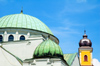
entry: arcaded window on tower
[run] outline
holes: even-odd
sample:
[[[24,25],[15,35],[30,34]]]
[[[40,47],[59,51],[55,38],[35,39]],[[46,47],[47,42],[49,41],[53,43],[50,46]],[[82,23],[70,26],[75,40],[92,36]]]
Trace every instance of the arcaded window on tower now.
[[[3,40],[3,38],[1,34],[0,36],[0,42],[4,41]]]
[[[20,38],[20,40],[25,40],[25,37],[22,35]]]
[[[9,41],[13,41],[14,40],[14,36],[13,35],[9,35],[8,40]]]
[[[88,58],[86,54],[84,57],[84,61],[88,61]]]

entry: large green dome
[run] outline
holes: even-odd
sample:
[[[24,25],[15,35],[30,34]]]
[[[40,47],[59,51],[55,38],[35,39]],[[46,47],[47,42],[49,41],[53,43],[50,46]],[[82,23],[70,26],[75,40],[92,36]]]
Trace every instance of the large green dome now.
[[[58,58],[63,58],[63,53],[60,47],[60,46],[50,39],[48,39],[46,40],[40,44],[39,43],[39,47],[38,45],[34,52],[33,57],[34,58],[49,58],[47,57],[51,58],[60,57]]]
[[[21,13],[19,14],[14,14],[5,16],[1,18],[0,19],[0,28],[9,28],[7,27],[14,28],[12,27],[17,28],[23,28],[32,29],[45,32],[51,34],[52,34],[51,30],[42,22],[38,19],[29,15],[28,15]]]

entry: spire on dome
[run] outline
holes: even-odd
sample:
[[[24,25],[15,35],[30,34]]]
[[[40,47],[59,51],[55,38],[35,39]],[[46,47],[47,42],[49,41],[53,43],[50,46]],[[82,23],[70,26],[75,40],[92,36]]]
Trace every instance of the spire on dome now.
[[[21,9],[21,13],[19,14],[23,14],[23,6]]]

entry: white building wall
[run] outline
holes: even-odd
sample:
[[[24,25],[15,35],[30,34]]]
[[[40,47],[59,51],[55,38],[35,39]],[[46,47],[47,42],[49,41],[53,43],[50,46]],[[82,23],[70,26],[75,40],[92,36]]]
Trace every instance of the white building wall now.
[[[30,32],[32,33],[34,34],[31,34],[31,36],[29,31],[28,33],[26,29],[25,33],[22,32],[24,31],[18,30],[19,31],[15,30],[9,30],[8,28],[8,31],[6,31],[2,29],[3,30],[0,30],[1,31],[0,34],[1,35],[3,36],[3,42],[1,43],[0,44],[2,44],[2,45],[7,51],[11,52],[11,53],[19,58],[24,61],[26,59],[34,58],[33,57],[33,55],[36,47],[42,42],[44,41],[42,40],[46,38],[47,37],[44,38],[41,36],[41,32],[40,34],[37,34],[35,31],[35,35],[32,31]],[[5,51],[0,47],[0,66],[22,66],[16,59],[15,57],[14,57],[10,54]],[[24,63],[23,66],[66,66],[66,64],[60,60],[55,61],[57,60],[51,60],[50,64],[49,62],[48,64],[47,59],[45,60],[40,61],[42,60],[38,61],[37,60],[35,65],[30,63]],[[9,35],[13,35],[14,37],[14,41],[8,41],[8,39]],[[21,35],[24,35],[25,36],[25,40],[19,41],[21,40],[19,40]]]
[[[21,66],[21,64],[12,56],[11,55],[0,48],[0,66]]]
[[[19,32],[17,30],[16,33],[7,33],[7,31],[5,31],[3,35],[3,41],[8,41],[8,37],[11,35],[15,36],[14,37],[14,41],[17,41],[21,39],[19,38],[23,35],[25,38],[26,41],[30,35],[30,33],[24,34],[19,34]]]
[[[61,66],[67,66],[69,65],[65,64],[65,62],[61,61]]]
[[[6,50],[10,51],[10,52],[23,60],[28,59],[33,57],[33,55],[35,48],[44,40],[40,39],[42,40],[35,40],[25,41],[15,42],[11,42],[3,43],[4,45],[3,46]]]
[[[0,34],[1,35],[3,36],[3,41],[5,42],[1,43],[0,44],[2,44],[3,47],[10,52],[19,58],[23,60],[31,58],[33,58],[33,55],[36,47],[42,42],[43,42],[43,37],[41,36],[35,35],[35,37],[33,37],[29,38],[30,34],[29,33],[25,34],[24,35],[26,40],[22,40],[22,41],[19,40],[21,35],[22,35],[24,34],[20,34],[16,31],[14,35],[14,33],[10,33],[8,34],[6,30],[4,33],[5,34]],[[21,66],[21,64],[14,58],[16,57],[14,57],[5,51],[1,49],[3,48],[0,47],[0,66]],[[14,41],[12,41],[8,42],[8,39],[9,35],[13,35],[14,37]]]
[[[27,64],[27,62],[22,65],[24,66],[67,66],[65,62],[62,60],[58,58],[59,59],[55,58],[57,59],[51,59],[47,58],[45,59],[35,59],[35,63],[33,60],[33,62],[29,64],[29,61]]]
[[[80,66],[78,57],[77,54],[71,66]]]

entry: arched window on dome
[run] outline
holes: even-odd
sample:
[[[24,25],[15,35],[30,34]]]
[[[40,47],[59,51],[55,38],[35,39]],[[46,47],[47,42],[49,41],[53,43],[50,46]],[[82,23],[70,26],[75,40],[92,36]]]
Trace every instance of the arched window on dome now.
[[[88,61],[88,56],[86,54],[84,57],[84,61]]]
[[[8,40],[9,41],[13,41],[14,40],[14,36],[13,35],[9,35]]]
[[[3,38],[1,34],[0,36],[0,42],[4,41],[3,40]]]
[[[25,40],[25,38],[22,34],[22,36],[20,36],[20,40]]]

